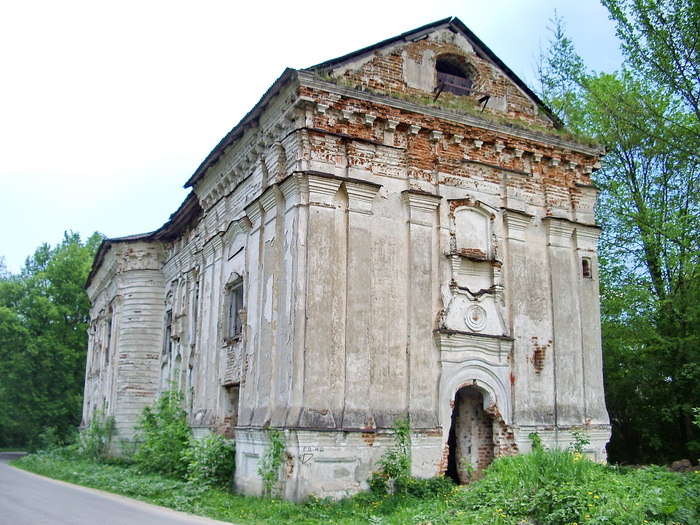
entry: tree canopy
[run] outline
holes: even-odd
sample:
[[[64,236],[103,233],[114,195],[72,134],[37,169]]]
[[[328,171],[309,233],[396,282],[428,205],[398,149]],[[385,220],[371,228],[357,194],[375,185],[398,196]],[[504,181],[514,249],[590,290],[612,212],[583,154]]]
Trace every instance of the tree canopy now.
[[[572,130],[594,138],[607,149],[601,168],[595,175],[595,182],[601,190],[596,217],[603,230],[599,244],[603,339],[607,401],[614,432],[608,451],[612,460],[633,462],[664,461],[700,455],[700,436],[692,424],[693,406],[700,406],[700,268],[699,199],[698,184],[700,173],[700,113],[698,107],[700,69],[700,2],[696,0],[602,0],[616,24],[626,61],[621,71],[610,73],[589,72],[565,33],[562,20],[555,19],[551,44],[540,68],[541,94]]]
[[[54,248],[44,243],[27,259],[20,275],[10,275],[3,267],[0,273],[0,402],[0,446],[37,446],[42,432],[48,432],[64,440],[80,424],[89,316],[89,302],[84,287],[96,250],[104,237],[96,233],[83,243],[77,233],[66,233],[62,242]]]

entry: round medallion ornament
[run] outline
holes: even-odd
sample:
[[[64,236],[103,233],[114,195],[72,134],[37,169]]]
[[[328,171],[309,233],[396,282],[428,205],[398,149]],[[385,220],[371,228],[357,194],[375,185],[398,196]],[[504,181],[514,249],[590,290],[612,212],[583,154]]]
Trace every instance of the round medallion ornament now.
[[[477,305],[472,305],[467,308],[465,316],[465,322],[468,328],[476,332],[479,332],[485,328],[487,319],[487,315],[485,310],[481,306]]]

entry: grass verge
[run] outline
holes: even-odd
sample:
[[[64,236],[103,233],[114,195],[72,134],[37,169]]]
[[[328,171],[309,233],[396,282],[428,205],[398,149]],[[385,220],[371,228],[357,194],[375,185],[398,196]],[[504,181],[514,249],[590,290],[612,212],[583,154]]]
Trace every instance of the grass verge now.
[[[624,470],[595,463],[575,452],[536,450],[531,454],[502,458],[495,461],[482,479],[466,487],[455,487],[440,495],[381,495],[368,492],[337,502],[312,499],[302,504],[294,504],[274,498],[256,498],[234,495],[224,490],[139,472],[133,465],[96,463],[49,453],[30,455],[13,463],[20,468],[54,478],[127,496],[187,512],[241,524],[406,524],[423,525],[484,524],[576,525],[587,524],[700,524],[700,473],[672,474],[660,467]]]

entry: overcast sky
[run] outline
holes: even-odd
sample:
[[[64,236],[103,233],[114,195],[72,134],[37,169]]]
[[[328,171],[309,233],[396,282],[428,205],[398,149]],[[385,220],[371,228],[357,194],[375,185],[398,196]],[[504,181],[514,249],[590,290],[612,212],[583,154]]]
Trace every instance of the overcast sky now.
[[[14,274],[41,243],[60,243],[65,230],[77,231],[85,238],[95,231],[114,237],[151,231],[160,227],[188,194],[182,186],[218,141],[245,115],[286,67],[304,68],[449,16],[457,16],[516,73],[531,85],[537,56],[547,44],[554,9],[565,19],[569,35],[590,68],[604,72],[620,68],[619,46],[606,10],[595,0],[477,0],[389,1],[377,0],[276,2],[128,0],[0,0],[0,255]]]

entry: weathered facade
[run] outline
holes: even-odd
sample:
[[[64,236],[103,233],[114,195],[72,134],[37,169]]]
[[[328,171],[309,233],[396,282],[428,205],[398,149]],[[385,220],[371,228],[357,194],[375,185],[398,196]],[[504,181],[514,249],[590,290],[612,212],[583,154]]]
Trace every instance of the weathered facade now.
[[[139,414],[171,380],[182,389],[195,436],[214,430],[237,441],[236,488],[247,493],[261,492],[257,461],[266,448],[268,429],[284,429],[287,457],[281,488],[286,498],[338,496],[364,488],[375,463],[392,441],[391,429],[398,418],[409,418],[413,432],[413,471],[423,478],[445,473],[459,479],[466,464],[480,470],[495,456],[529,450],[529,434],[537,431],[547,445],[568,446],[572,430],[582,428],[591,438],[589,453],[602,460],[610,432],[603,394],[594,205],[597,191],[589,179],[602,151],[557,133],[558,123],[534,94],[457,19],[446,19],[306,70],[286,70],[248,115],[213,150],[186,184],[193,192],[158,232],[104,241],[86,286],[92,303],[83,424],[99,409],[115,416],[120,439],[131,437]]]

